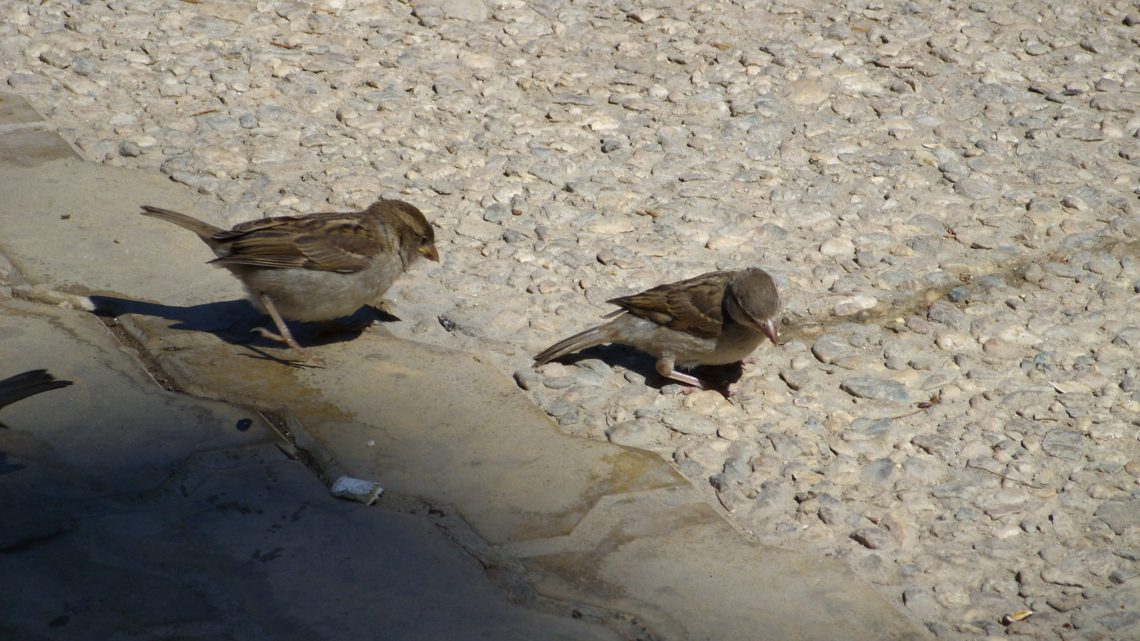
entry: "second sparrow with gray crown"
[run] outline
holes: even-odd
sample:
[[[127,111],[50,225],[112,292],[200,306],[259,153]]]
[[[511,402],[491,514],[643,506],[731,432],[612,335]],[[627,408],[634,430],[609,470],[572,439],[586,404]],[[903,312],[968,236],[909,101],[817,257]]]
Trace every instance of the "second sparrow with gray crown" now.
[[[621,308],[609,315],[612,320],[562,340],[535,356],[535,367],[592,346],[614,343],[632,346],[656,357],[656,371],[664,377],[699,388],[705,387],[697,377],[677,371],[701,365],[718,365],[739,362],[749,355],[766,337],[778,345],[779,295],[771,275],[758,267],[743,270],[711,272],[682,281],[661,285],[637,294],[608,300]]]
[[[432,228],[420,210],[400,200],[379,200],[363,211],[272,217],[240,223],[228,231],[186,215],[158,207],[143,206],[142,214],[174,223],[197,234],[218,256],[210,263],[227,268],[246,288],[254,302],[269,314],[278,330],[275,334],[261,327],[256,330],[264,336],[300,350],[284,320],[325,321],[350,315],[366,304],[374,303],[420,257],[439,262]]]

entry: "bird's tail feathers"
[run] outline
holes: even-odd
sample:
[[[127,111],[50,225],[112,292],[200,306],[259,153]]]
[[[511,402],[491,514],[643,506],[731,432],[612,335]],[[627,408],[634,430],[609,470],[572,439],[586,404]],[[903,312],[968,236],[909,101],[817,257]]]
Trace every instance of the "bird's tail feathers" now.
[[[162,208],[147,205],[143,205],[141,214],[170,222],[193,232],[209,243],[211,236],[225,231],[225,230],[185,214]]]
[[[561,357],[587,348],[612,342],[612,337],[608,323],[591,328],[562,340],[549,347],[534,357],[534,368]]]

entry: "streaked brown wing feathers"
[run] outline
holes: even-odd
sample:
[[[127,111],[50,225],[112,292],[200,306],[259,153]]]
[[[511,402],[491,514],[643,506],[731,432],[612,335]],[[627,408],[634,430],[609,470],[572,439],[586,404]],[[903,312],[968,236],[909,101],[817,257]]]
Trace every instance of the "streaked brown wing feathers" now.
[[[728,276],[725,272],[711,272],[688,280],[662,285],[640,293],[610,300],[630,313],[655,322],[663,326],[705,337],[715,337],[720,334],[722,326],[722,303]]]
[[[226,264],[241,264],[263,267],[298,268],[349,273],[359,271],[368,266],[369,259],[384,249],[385,242],[378,235],[375,227],[361,223],[359,219],[346,217],[340,214],[321,214],[302,217],[281,217],[257,220],[238,225],[232,230],[217,234],[214,238],[227,244],[231,254],[215,261]]]

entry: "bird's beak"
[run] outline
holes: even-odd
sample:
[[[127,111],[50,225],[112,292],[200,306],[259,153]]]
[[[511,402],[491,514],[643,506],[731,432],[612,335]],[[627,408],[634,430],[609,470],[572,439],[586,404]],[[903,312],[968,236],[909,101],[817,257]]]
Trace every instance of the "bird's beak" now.
[[[761,325],[761,329],[766,336],[772,341],[773,345],[779,345],[778,321],[773,318],[764,321]]]
[[[440,256],[437,249],[434,245],[427,245],[419,248],[419,252],[426,258],[434,262],[440,262]]]

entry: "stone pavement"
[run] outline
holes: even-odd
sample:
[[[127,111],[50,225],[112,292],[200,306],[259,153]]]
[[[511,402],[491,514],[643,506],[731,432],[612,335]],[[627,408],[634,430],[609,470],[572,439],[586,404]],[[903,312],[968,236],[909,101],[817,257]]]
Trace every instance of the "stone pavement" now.
[[[835,560],[757,545],[738,532],[684,479],[654,453],[565,436],[509,381],[477,355],[393,338],[380,324],[357,337],[314,346],[302,368],[282,362],[283,349],[249,338],[248,328],[259,320],[232,276],[204,264],[211,255],[197,238],[137,216],[138,206],[150,202],[210,219],[215,202],[159,175],[81,161],[18,97],[6,95],[0,106],[0,378],[38,367],[76,383],[4,408],[0,458],[0,638],[403,639],[922,639],[927,635]],[[319,483],[345,475],[381,482],[386,491],[375,506],[336,500]]]

